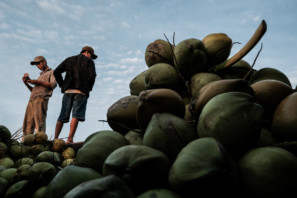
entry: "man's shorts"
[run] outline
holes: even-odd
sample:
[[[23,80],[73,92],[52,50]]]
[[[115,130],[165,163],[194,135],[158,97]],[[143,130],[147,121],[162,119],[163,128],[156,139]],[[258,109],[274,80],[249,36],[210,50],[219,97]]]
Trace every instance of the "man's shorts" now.
[[[72,110],[72,117],[76,118],[80,121],[84,121],[85,119],[85,115],[87,102],[87,98],[85,95],[76,93],[64,93],[62,102],[62,106],[60,114],[58,118],[58,120],[64,123],[69,122],[70,114]]]

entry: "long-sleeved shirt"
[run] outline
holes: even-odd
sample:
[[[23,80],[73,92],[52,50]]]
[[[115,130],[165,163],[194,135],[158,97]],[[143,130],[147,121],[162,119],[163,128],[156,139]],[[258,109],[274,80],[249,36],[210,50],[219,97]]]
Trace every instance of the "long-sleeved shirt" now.
[[[62,93],[69,89],[76,89],[81,91],[87,95],[87,97],[89,96],[89,92],[92,91],[93,86],[94,86],[96,75],[95,65],[93,60],[81,54],[78,55],[66,58],[54,71],[54,75],[58,84],[61,89]],[[63,73],[66,72],[64,80],[62,74]]]

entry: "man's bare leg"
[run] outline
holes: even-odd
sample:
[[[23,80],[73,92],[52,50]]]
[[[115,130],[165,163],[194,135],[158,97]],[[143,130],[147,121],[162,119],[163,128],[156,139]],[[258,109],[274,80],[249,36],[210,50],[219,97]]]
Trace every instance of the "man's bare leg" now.
[[[70,125],[70,129],[69,136],[67,140],[67,143],[73,143],[73,138],[77,128],[78,124],[78,119],[76,118],[72,118]]]
[[[64,123],[58,120],[56,124],[55,132],[55,136],[54,139],[57,139],[58,138],[63,127],[63,125]]]

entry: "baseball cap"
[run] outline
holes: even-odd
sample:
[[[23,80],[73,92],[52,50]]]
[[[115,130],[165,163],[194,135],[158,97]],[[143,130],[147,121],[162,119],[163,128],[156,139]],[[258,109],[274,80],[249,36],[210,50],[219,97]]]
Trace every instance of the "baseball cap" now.
[[[92,56],[91,57],[92,59],[96,59],[97,57],[97,56],[94,52],[93,48],[89,46],[84,46],[81,51],[81,53],[84,51],[89,51],[87,52],[91,53]]]
[[[42,56],[36,56],[34,59],[34,61],[31,61],[31,65],[35,65],[41,61],[46,61],[46,59]]]

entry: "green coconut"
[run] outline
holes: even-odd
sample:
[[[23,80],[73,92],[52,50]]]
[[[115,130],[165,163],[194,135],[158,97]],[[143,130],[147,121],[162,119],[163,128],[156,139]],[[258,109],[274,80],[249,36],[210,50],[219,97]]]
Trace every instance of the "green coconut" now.
[[[0,159],[4,157],[7,153],[8,148],[6,144],[2,142],[0,142]]]
[[[36,157],[37,155],[44,151],[50,151],[50,146],[48,145],[40,144],[36,144],[32,146],[31,146],[29,150],[29,153],[34,156]]]
[[[189,108],[193,109],[192,110],[192,114],[197,120],[203,108],[209,101],[209,100],[218,95],[222,93],[231,92],[241,92],[251,94],[249,95],[254,96],[254,92],[250,85],[249,85],[247,81],[240,79],[223,79],[221,80],[217,80],[209,83],[202,87],[199,92],[196,99],[194,99]]]
[[[15,168],[8,168],[0,172],[0,178],[2,178],[6,179],[9,184],[10,185],[11,185],[16,182],[18,178],[17,173],[17,169]]]
[[[65,195],[72,189],[78,185],[86,181],[99,178],[101,177],[101,174],[91,168],[75,166],[76,165],[69,165],[71,166],[67,166],[61,170],[59,172],[49,183],[47,186],[47,188],[44,193],[44,198],[62,197]]]
[[[62,153],[63,158],[66,159],[73,159],[74,158],[76,153],[74,149],[71,147],[67,147]]]
[[[278,106],[277,106],[272,118],[271,126],[271,130],[274,136],[278,142],[285,141],[297,141],[297,110],[296,112],[297,106],[297,92],[295,92],[290,94],[281,101]]]
[[[271,198],[288,197],[292,196],[295,192],[296,187],[297,183],[297,158],[293,154],[289,152],[284,149],[276,147],[262,147],[260,148],[252,149],[243,156],[239,161],[239,170],[242,183],[246,191],[250,197],[259,197],[263,198],[267,197]]]
[[[32,134],[28,134],[24,136],[22,144],[23,143],[24,145],[31,146],[34,144],[34,135]]]
[[[33,198],[43,198],[44,197],[44,193],[47,187],[48,186],[42,186],[38,188],[34,193],[32,197]]]
[[[291,141],[289,142],[280,142],[273,145],[273,146],[282,148],[290,152],[296,156],[297,156],[297,141]]]
[[[158,198],[183,198],[180,195],[173,191],[168,189],[162,188],[164,189],[155,189],[149,190],[137,196],[137,198],[153,198],[151,197]]]
[[[105,160],[109,154],[118,148],[126,145],[129,144],[125,137],[119,133],[111,130],[102,130],[104,131],[99,131],[92,134],[92,135],[88,136],[83,145],[78,151],[76,156],[77,164],[77,165],[85,167],[89,167],[92,168],[100,173],[102,172],[102,168]]]
[[[35,133],[34,133],[33,137],[35,145],[36,144],[46,144],[48,140],[48,137],[46,133],[44,132],[37,132]]]
[[[164,40],[160,39],[158,39],[148,45],[145,52],[145,61],[148,67],[150,67],[155,64],[160,63],[164,63],[173,64],[173,50],[174,46],[173,46],[168,42]]]
[[[5,198],[10,198],[27,197],[31,197],[31,188],[28,180],[21,180],[23,181],[19,181],[11,185],[7,190],[5,194]]]
[[[219,80],[222,80],[222,78],[215,74],[211,73],[201,72],[196,74],[191,77],[190,82],[191,96],[193,99],[197,97],[199,92],[203,86],[204,86],[211,82]]]
[[[6,167],[0,165],[0,172],[6,169]]]
[[[14,166],[17,168],[22,165],[26,164],[31,165],[35,162],[34,161],[32,158],[26,157],[22,157],[24,158],[21,158],[15,161]]]
[[[264,111],[262,107],[255,100],[251,95],[245,93],[239,92],[226,92],[218,95],[211,99],[204,107],[199,118],[198,123],[197,129],[199,137],[212,137],[217,139],[227,150],[233,154],[241,154],[251,148],[257,144],[259,138],[262,125],[261,126],[264,116]]]
[[[112,197],[117,198],[115,197],[122,198],[135,198],[134,194],[124,182],[116,176],[114,175],[110,175],[108,176],[107,176],[95,179],[89,180],[80,184],[69,191],[64,197],[65,198],[81,198],[85,197],[92,198],[105,198]]]
[[[6,143],[10,141],[11,137],[11,133],[9,129],[5,126],[4,125],[0,125],[0,142],[2,142]]]
[[[113,151],[106,159],[104,163],[103,170],[103,175],[116,175],[126,183],[135,195],[137,195],[143,192],[153,188],[160,188],[165,186],[167,182],[168,171],[170,167],[170,163],[169,160],[165,154],[153,148],[143,145],[127,145]]]
[[[118,132],[124,135],[130,130],[136,128],[138,128],[137,120],[136,119],[136,115],[138,103],[138,96],[132,95],[130,96],[125,96],[121,98],[114,103],[108,108],[107,113],[107,120],[109,125],[112,129],[113,130]]]
[[[172,65],[165,63],[157,63],[159,64],[152,65],[145,73],[145,86],[146,90],[151,89],[166,88],[174,90],[178,92],[179,92],[183,87],[184,89],[183,82],[176,69]]]
[[[11,158],[16,160],[21,158],[24,157],[28,157],[29,155],[29,151],[30,147],[28,146],[22,145],[24,144],[20,144],[16,143],[18,144],[11,144],[9,147],[9,154]]]
[[[44,151],[42,152],[36,156],[34,160],[36,161],[34,162],[47,162],[52,164],[56,166],[60,165],[61,163],[61,159],[58,153],[57,152],[49,151]]]
[[[183,197],[193,197],[193,195],[204,197],[222,197],[220,196],[233,197],[230,195],[235,195],[238,187],[238,181],[236,175],[235,163],[229,154],[219,141],[211,137],[203,137],[192,141],[183,148],[172,165],[169,174],[168,179],[171,189],[178,193]]]
[[[19,181],[22,180],[28,180],[30,175],[30,171],[31,165],[27,164],[22,164],[24,165],[20,165],[17,169],[17,176]]]
[[[8,182],[5,178],[0,177],[0,197],[4,197],[5,193],[10,186]]]
[[[132,129],[134,130],[130,130],[124,137],[128,140],[129,144],[131,144],[142,145],[143,143],[143,138],[144,132],[142,130],[138,129]]]
[[[260,105],[264,108],[265,113],[269,119],[270,118],[271,118],[276,108],[281,101],[286,97],[292,93],[293,93],[293,89],[290,86],[283,82],[276,80],[272,80],[266,79],[268,80],[262,80],[254,83],[250,85],[254,91],[256,100],[257,100]]]
[[[207,58],[208,64],[211,65],[215,65],[224,62],[229,56],[231,51],[232,45],[232,39],[228,37],[228,35],[224,33],[211,33],[203,38],[202,41],[205,47]]]
[[[14,162],[13,159],[12,159],[9,157],[4,157],[0,159],[0,166],[2,166],[6,168],[12,168],[14,166]]]
[[[250,84],[254,84],[256,82],[267,79],[274,80],[278,80],[285,83],[289,86],[292,87],[292,86],[289,79],[288,78],[284,73],[277,69],[268,67],[266,67],[257,71],[252,75],[250,80]]]
[[[155,113],[152,118],[145,132],[143,139],[143,145],[151,147],[164,153],[168,157],[171,162],[173,162],[180,151],[186,145],[193,140],[198,138],[196,130],[193,126],[184,120],[184,119],[168,113]]]
[[[184,118],[185,112],[185,106],[182,98],[176,91],[169,89],[154,89],[150,90],[142,91],[139,97],[139,102],[136,115],[139,128],[145,131],[146,128],[151,119],[151,118],[154,113],[158,113],[165,112],[170,113],[179,117]]]
[[[57,173],[57,171],[54,165],[48,162],[36,162],[31,166],[29,174],[29,178],[30,182],[31,182],[38,186],[46,185],[54,178]]]
[[[144,71],[142,72],[137,75],[131,80],[129,84],[130,92],[131,95],[135,95],[137,96],[141,93],[139,92],[146,90],[145,85],[145,72],[147,71]]]
[[[63,151],[66,147],[66,142],[62,139],[54,139],[52,143],[52,151],[57,152],[63,152]]]
[[[193,38],[189,38],[191,39],[186,39],[178,43],[174,49],[175,60],[174,63],[175,67],[179,69],[178,70],[185,80],[189,80],[194,74],[201,72],[206,72],[207,70],[207,58],[206,51],[204,45],[201,40]]]

